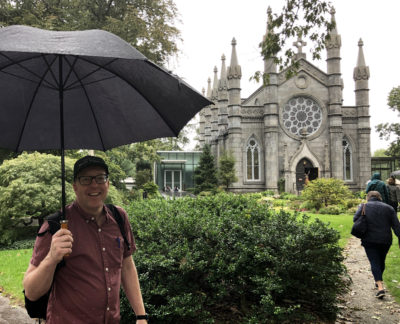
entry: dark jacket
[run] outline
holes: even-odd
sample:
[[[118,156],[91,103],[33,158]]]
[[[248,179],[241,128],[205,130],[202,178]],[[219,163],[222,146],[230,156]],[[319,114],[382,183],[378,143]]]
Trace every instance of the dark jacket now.
[[[382,202],[373,196],[366,204],[365,211],[366,218],[368,226],[367,234],[362,240],[362,244],[366,243],[385,244],[392,244],[392,228],[397,236],[400,237],[400,223],[394,210],[391,206],[387,204]],[[354,216],[353,221],[356,221],[361,215],[362,204],[357,211]]]
[[[383,202],[388,203],[389,201],[389,193],[386,185],[381,179],[380,173],[374,173],[372,177],[370,182],[368,182],[366,189],[366,194],[370,191],[377,191],[381,194]]]

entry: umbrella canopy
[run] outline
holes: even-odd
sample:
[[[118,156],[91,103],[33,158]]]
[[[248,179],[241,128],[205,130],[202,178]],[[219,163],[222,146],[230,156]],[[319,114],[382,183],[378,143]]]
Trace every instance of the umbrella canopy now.
[[[184,82],[153,63],[134,48],[117,36],[108,32],[100,30],[59,32],[42,30],[25,26],[10,26],[0,29],[0,147],[18,151],[50,149],[94,149],[105,150],[121,145],[155,138],[176,136],[185,124],[204,106],[210,104],[208,100],[194,90]],[[64,145],[61,139],[64,134]]]
[[[15,25],[0,29],[0,147],[17,151],[57,149],[61,150],[62,187],[62,205],[64,210],[65,199],[64,149],[92,149],[105,150],[125,144],[161,137],[176,136],[186,123],[203,107],[212,103],[180,79],[153,63],[125,41],[113,34],[100,30],[78,31],[50,31],[24,26]]]

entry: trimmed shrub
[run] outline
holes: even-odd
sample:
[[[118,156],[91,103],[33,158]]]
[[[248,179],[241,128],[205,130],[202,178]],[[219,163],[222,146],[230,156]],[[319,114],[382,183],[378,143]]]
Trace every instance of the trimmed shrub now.
[[[318,211],[323,206],[327,207],[329,205],[335,205],[341,203],[345,199],[351,198],[352,194],[348,187],[344,183],[344,181],[339,179],[333,178],[319,178],[311,181],[307,184],[302,192],[302,197],[307,201],[313,204]]]
[[[259,204],[254,197],[246,195],[220,194],[213,196],[172,200],[147,200],[134,202],[127,208],[138,248],[134,256],[140,279],[144,301],[154,323],[275,323],[323,319],[334,320],[337,311],[336,296],[346,288],[343,276],[345,269],[340,262],[344,259],[338,244],[339,234],[318,220],[311,223],[307,217],[282,212],[276,215],[266,204]],[[133,315],[126,298],[122,295],[121,314],[121,323],[134,323]]]

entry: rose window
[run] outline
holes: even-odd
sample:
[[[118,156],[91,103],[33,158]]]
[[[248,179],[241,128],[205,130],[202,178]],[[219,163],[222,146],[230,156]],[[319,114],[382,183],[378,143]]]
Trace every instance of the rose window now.
[[[319,105],[313,100],[309,98],[303,97],[294,97],[287,102],[283,109],[283,124],[286,129],[291,133],[299,136],[306,132],[307,136],[311,135],[316,132],[319,128],[322,122],[322,111]]]

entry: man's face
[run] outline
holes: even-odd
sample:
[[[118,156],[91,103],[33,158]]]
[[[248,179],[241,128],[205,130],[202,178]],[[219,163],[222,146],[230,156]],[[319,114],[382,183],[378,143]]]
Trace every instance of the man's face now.
[[[96,212],[102,208],[104,202],[107,197],[109,186],[109,180],[102,184],[98,184],[95,179],[90,179],[91,183],[87,185],[82,185],[79,180],[79,177],[89,176],[92,177],[102,175],[106,175],[104,168],[94,166],[83,169],[78,175],[73,185],[74,190],[76,195],[76,199],[81,208],[88,212]]]

